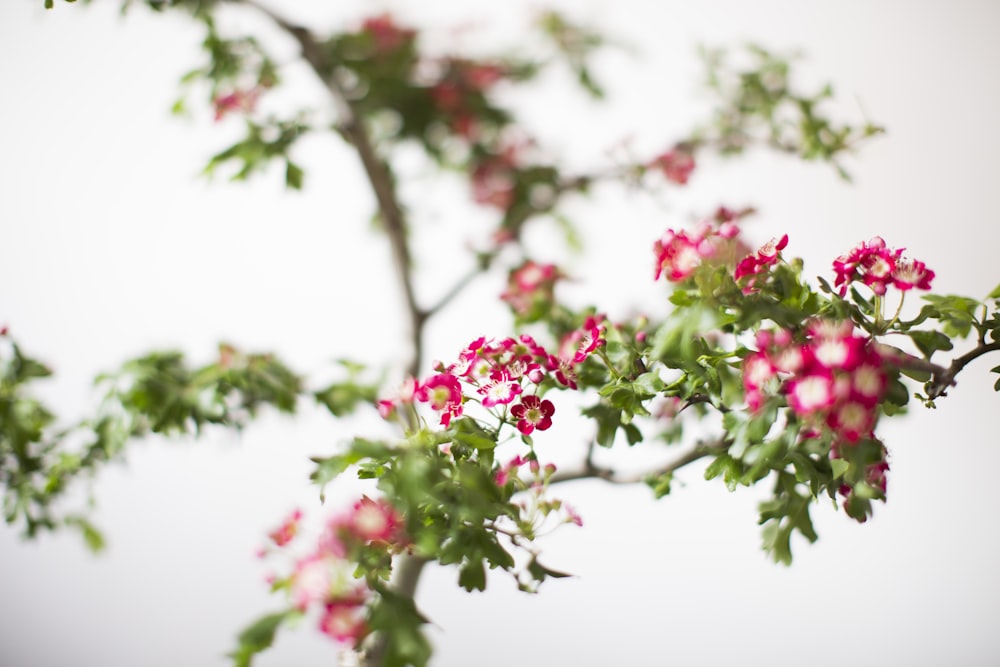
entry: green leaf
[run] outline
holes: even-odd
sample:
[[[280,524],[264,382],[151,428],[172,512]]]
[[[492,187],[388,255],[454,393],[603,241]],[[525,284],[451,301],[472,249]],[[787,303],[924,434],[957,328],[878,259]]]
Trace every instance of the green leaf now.
[[[303,173],[302,169],[290,160],[286,160],[285,182],[288,189],[301,190],[303,183]]]
[[[326,388],[314,393],[314,398],[328,409],[333,416],[341,417],[353,413],[360,404],[373,404],[377,397],[377,390],[374,386],[360,385],[350,381],[332,384]]]
[[[1000,299],[1000,283],[985,297],[988,299]]]
[[[942,332],[936,331],[930,331],[912,330],[906,333],[914,342],[914,343],[926,359],[930,360],[934,352],[951,350],[953,346],[950,338]]]
[[[447,432],[457,442],[478,450],[486,450],[495,448],[497,444],[496,439],[496,434],[485,430],[476,420],[466,417],[453,421]]]
[[[317,468],[310,475],[310,480],[321,487],[320,496],[324,499],[324,490],[326,485],[341,474],[352,465],[358,464],[367,459],[383,459],[392,452],[392,448],[386,443],[379,441],[373,441],[362,438],[355,438],[351,442],[347,451],[342,454],[325,457],[310,457],[312,461],[317,464]]]
[[[604,447],[611,447],[614,443],[615,435],[621,423],[621,418],[622,410],[613,408],[602,402],[583,410],[582,414],[592,418],[597,422],[598,430],[597,428],[596,440],[598,444]]]
[[[648,477],[645,481],[653,492],[656,499],[662,498],[670,494],[673,475],[672,471],[660,475]]]
[[[412,600],[380,585],[375,588],[379,594],[378,602],[373,606],[370,619],[371,629],[381,635],[385,640],[385,654],[381,667],[426,667],[432,651],[429,643],[419,628],[428,621],[417,609]]]
[[[655,395],[662,391],[665,387],[664,383],[660,378],[658,374],[654,372],[646,372],[638,376],[634,381],[634,385],[643,392],[650,395]]]
[[[238,644],[236,649],[228,655],[234,659],[234,667],[250,667],[254,655],[263,651],[270,647],[273,643],[276,632],[282,623],[301,614],[296,610],[287,610],[282,612],[272,613],[260,618],[242,631],[238,636],[237,640]]]
[[[940,314],[943,332],[949,336],[964,338],[969,334],[972,324],[975,320],[975,311],[980,306],[979,302],[971,298],[953,295],[938,295],[930,294],[922,298],[935,306]]]
[[[704,475],[706,480],[710,480],[721,475],[729,491],[734,491],[743,476],[743,469],[741,463],[726,454],[720,454],[706,469]]]
[[[850,463],[843,459],[831,459],[830,463],[832,471],[832,477],[834,480],[838,479],[844,475],[850,467]]]
[[[467,560],[461,567],[459,573],[459,585],[466,590],[470,592],[474,590],[483,591],[486,587],[486,573],[483,559],[476,559],[474,560]]]
[[[82,516],[73,515],[65,518],[63,522],[67,525],[80,530],[82,536],[88,549],[93,553],[99,553],[105,548],[106,544],[102,534],[92,523]]]
[[[527,567],[527,571],[536,581],[540,582],[544,581],[547,577],[558,578],[563,578],[573,576],[568,573],[553,570],[544,566],[537,560],[537,556],[533,555]]]

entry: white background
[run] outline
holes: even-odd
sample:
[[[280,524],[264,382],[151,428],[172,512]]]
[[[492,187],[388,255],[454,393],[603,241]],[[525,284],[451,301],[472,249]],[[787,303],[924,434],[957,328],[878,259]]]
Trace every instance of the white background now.
[[[123,21],[112,2],[42,11],[42,0],[4,0],[0,8],[0,317],[28,352],[49,362],[57,375],[39,391],[68,420],[84,415],[96,400],[89,378],[151,348],[178,347],[198,362],[210,361],[217,340],[276,353],[313,378],[328,377],[332,358],[348,355],[378,363],[405,359],[405,336],[385,241],[368,227],[372,205],[353,156],[334,138],[307,140],[295,155],[308,169],[306,193],[284,194],[277,171],[237,186],[196,176],[205,159],[235,137],[239,124],[169,118],[179,75],[200,63],[198,28],[178,15],[155,16],[138,7]],[[796,545],[793,567],[773,566],[760,551],[754,491],[728,492],[692,465],[672,496],[656,504],[646,490],[583,482],[559,490],[584,516],[585,529],[563,529],[545,542],[545,563],[579,576],[546,584],[538,597],[519,595],[506,577],[494,577],[486,594],[468,595],[456,588],[454,571],[428,570],[418,600],[432,620],[438,667],[525,665],[1000,665],[1000,544],[994,481],[1000,461],[989,358],[970,366],[940,406],[879,427],[891,451],[890,500],[862,527],[824,505],[814,509],[820,542]],[[1000,5],[992,2],[566,2],[560,4],[626,46],[604,56],[597,67],[611,100],[592,110],[580,94],[553,80],[531,94],[511,96],[554,156],[582,166],[599,165],[613,146],[629,138],[636,153],[649,156],[682,135],[708,106],[698,84],[697,44],[734,46],[747,41],[807,54],[798,80],[805,89],[834,81],[839,116],[860,121],[866,114],[890,130],[850,163],[857,182],[846,186],[827,168],[761,153],[737,162],[703,161],[687,189],[657,198],[608,190],[571,206],[588,248],[570,263],[572,296],[590,295],[614,317],[638,307],[664,313],[664,289],[650,283],[653,239],[718,204],[754,204],[763,212],[747,231],[757,241],[788,231],[788,254],[803,256],[813,274],[827,273],[831,258],[876,233],[936,269],[935,291],[982,297],[997,284],[998,85]],[[95,518],[110,538],[108,553],[94,558],[68,533],[22,544],[14,530],[0,528],[0,665],[11,667],[221,666],[239,627],[282,602],[268,595],[254,551],[267,531],[293,506],[317,507],[307,455],[328,453],[366,423],[339,423],[309,409],[301,420],[268,416],[240,436],[219,433],[195,442],[142,441],[97,478]],[[330,3],[280,2],[289,15],[316,27],[356,25],[362,15],[387,8],[430,31],[435,45],[515,45],[537,7],[531,3]],[[421,297],[429,303],[467,266],[457,248],[483,240],[491,214],[468,207],[466,190],[453,182],[435,185],[413,164],[405,197],[426,240],[419,251]],[[503,335],[509,322],[494,298],[503,284],[497,276],[480,280],[431,331],[431,357],[447,358],[477,334]],[[334,645],[305,626],[282,636],[260,666],[336,664]],[[557,421],[543,447],[554,460],[572,462],[585,437]],[[300,100],[325,113],[314,82],[291,64],[289,109]],[[347,483],[332,490],[332,506],[357,491]],[[560,258],[559,250],[541,245],[539,259]],[[261,24],[233,13],[230,19],[249,29]],[[553,234],[542,225],[535,234],[543,245]]]

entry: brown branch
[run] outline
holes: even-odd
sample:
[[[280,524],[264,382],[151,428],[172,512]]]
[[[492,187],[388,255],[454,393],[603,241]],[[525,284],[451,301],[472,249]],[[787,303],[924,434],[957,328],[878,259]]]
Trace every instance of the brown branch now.
[[[896,347],[884,344],[880,345],[880,351],[887,356],[892,364],[901,369],[909,369],[927,373],[931,376],[926,384],[928,401],[939,397],[946,396],[949,388],[957,385],[956,376],[970,363],[981,356],[994,351],[1000,351],[1000,339],[991,343],[981,342],[971,350],[960,356],[955,358],[947,368],[924,359],[911,355]]]
[[[614,469],[597,466],[593,464],[590,458],[590,451],[582,469],[566,472],[556,472],[550,479],[549,484],[556,484],[585,479],[598,479],[613,484],[625,485],[645,482],[648,479],[673,472],[705,457],[720,453],[728,449],[728,444],[722,438],[709,445],[699,444],[677,459],[663,466],[640,474],[628,475],[620,475]]]
[[[1000,340],[989,343],[981,343],[968,352],[954,359],[947,369],[942,369],[944,373],[935,373],[928,388],[928,398],[932,399],[946,395],[947,389],[956,384],[955,377],[961,371],[970,363],[979,357],[993,351],[1000,351]]]
[[[419,374],[422,363],[423,339],[423,326],[428,314],[417,303],[413,284],[412,261],[406,235],[405,220],[388,164],[379,156],[361,117],[349,97],[339,64],[335,62],[328,51],[323,49],[308,29],[291,23],[255,0],[229,0],[255,8],[298,42],[303,58],[330,93],[340,115],[340,131],[357,152],[377,202],[379,213],[389,240],[410,322],[413,350],[407,373],[415,377]]]
[[[413,284],[412,260],[406,234],[405,220],[389,165],[378,154],[362,118],[350,100],[339,65],[306,28],[293,24],[255,0],[229,0],[251,7],[268,17],[272,22],[298,42],[303,58],[330,93],[339,114],[340,130],[345,138],[356,150],[376,200],[381,219],[389,241],[410,324],[412,354],[407,371],[414,378],[419,375],[422,364],[424,326],[428,316],[418,305]],[[426,559],[420,556],[402,555],[397,564],[393,585],[399,595],[413,599]],[[383,634],[376,634],[363,656],[363,664],[369,667],[382,667],[388,640]]]

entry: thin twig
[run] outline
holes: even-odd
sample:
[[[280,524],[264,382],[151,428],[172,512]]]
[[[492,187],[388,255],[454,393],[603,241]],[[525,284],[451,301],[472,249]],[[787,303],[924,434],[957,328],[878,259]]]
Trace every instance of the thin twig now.
[[[618,474],[614,469],[595,466],[588,460],[582,469],[568,472],[556,472],[551,478],[548,484],[556,484],[586,479],[598,479],[612,484],[623,485],[642,483],[649,479],[671,473],[700,459],[723,452],[728,446],[722,438],[709,445],[698,445],[679,458],[663,466],[639,474],[627,475]]]

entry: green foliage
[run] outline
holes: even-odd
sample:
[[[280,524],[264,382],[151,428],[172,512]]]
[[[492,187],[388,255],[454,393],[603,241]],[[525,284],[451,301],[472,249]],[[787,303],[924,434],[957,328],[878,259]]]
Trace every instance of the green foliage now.
[[[296,610],[287,610],[279,612],[268,614],[258,619],[241,631],[237,638],[237,647],[229,655],[233,660],[234,667],[251,667],[253,656],[271,647],[277,631],[281,625],[298,619],[302,614]]]
[[[775,561],[789,566],[792,560],[791,545],[791,535],[797,531],[810,542],[814,542],[819,538],[814,530],[809,512],[812,499],[809,495],[799,492],[795,476],[787,473],[778,473],[773,498],[760,504],[760,522],[763,526],[763,547]]]
[[[4,490],[4,518],[8,524],[22,523],[27,536],[64,526],[79,531],[88,547],[96,552],[103,548],[104,538],[82,513],[70,513],[60,517],[53,507],[76,480],[88,478],[105,463],[120,458],[128,440],[151,433],[172,436],[198,435],[207,424],[241,429],[266,405],[287,413],[295,412],[298,395],[303,392],[302,380],[271,354],[245,354],[228,345],[220,345],[220,361],[198,368],[189,368],[180,352],[154,353],[126,362],[117,373],[99,376],[98,382],[106,391],[97,415],[68,428],[56,428],[55,415],[31,395],[31,384],[51,374],[46,366],[23,353],[19,345],[8,339],[0,339],[6,349],[0,359],[0,483]]]
[[[383,586],[378,586],[376,590],[379,594],[378,602],[374,606],[369,617],[369,623],[372,631],[379,632],[386,638],[386,642],[382,665],[386,667],[426,667],[432,652],[431,646],[421,630],[421,626],[429,621],[418,611],[412,599],[402,596]]]
[[[303,177],[302,169],[292,161],[287,154],[292,145],[310,129],[300,118],[295,120],[279,120],[271,118],[262,124],[246,119],[246,134],[244,138],[212,156],[204,171],[205,175],[212,175],[220,165],[232,162],[237,166],[237,170],[230,178],[235,181],[245,180],[256,172],[264,170],[273,161],[284,161],[286,185],[289,189],[301,189]]]
[[[698,131],[695,143],[716,145],[723,154],[737,155],[752,146],[761,144],[780,151],[795,154],[805,160],[817,160],[831,163],[846,181],[850,176],[840,163],[839,158],[864,140],[885,131],[868,121],[859,127],[838,123],[823,113],[823,103],[834,95],[829,84],[812,94],[799,93],[792,85],[790,58],[771,53],[757,45],[749,45],[743,55],[751,61],[749,66],[742,69],[731,68],[727,62],[729,54],[722,50],[702,50],[708,72],[707,79],[709,87],[719,96],[713,125]]]
[[[366,367],[347,360],[342,360],[338,362],[346,371],[348,376],[345,380],[333,383],[313,393],[317,402],[326,407],[334,417],[343,417],[355,412],[358,406],[363,404],[372,405],[376,404],[379,383],[363,382],[361,378]]]
[[[604,91],[594,78],[588,64],[589,58],[606,43],[600,34],[569,21],[562,15],[556,12],[549,11],[542,14],[539,20],[539,26],[555,45],[559,54],[563,57],[582,88],[595,98],[604,98]]]
[[[880,361],[870,419],[904,413],[911,399],[909,380],[923,381],[927,405],[954,383],[954,375],[977,356],[1000,349],[1000,286],[988,295],[994,306],[965,297],[930,295],[913,321],[886,314],[885,297],[857,282],[841,295],[820,277],[817,289],[804,278],[801,260],[777,260],[751,281],[734,279],[733,259],[718,254],[671,287],[663,316],[631,323],[610,323],[596,316],[596,307],[572,311],[548,293],[515,321],[546,325],[557,345],[589,319],[602,321],[601,340],[585,360],[549,357],[545,365],[570,367],[587,402],[581,413],[594,424],[593,443],[602,447],[682,440],[685,421],[716,428],[715,437],[696,443],[673,467],[660,468],[644,479],[657,499],[669,495],[676,468],[708,456],[705,479],[719,478],[731,490],[773,479],[772,496],[759,505],[764,548],[777,563],[791,563],[793,534],[816,541],[810,507],[822,497],[841,501],[847,516],[864,522],[885,494],[886,448],[862,422],[855,433],[832,433],[839,415],[794,406],[786,379],[796,371],[774,364],[762,388],[749,387],[743,365],[768,347],[767,338],[780,331],[796,347],[808,342],[810,322],[850,320],[859,347],[876,351],[875,341],[890,335],[908,338],[922,359],[898,350],[871,353]],[[337,131],[359,152],[373,186],[408,294],[413,286],[408,263],[410,220],[389,221],[396,197],[392,160],[398,147],[418,148],[435,166],[467,175],[478,199],[496,209],[496,246],[515,247],[527,222],[543,215],[564,222],[558,207],[564,193],[585,193],[600,179],[635,184],[653,169],[647,159],[593,174],[571,175],[510,140],[517,118],[495,100],[494,83],[526,84],[551,62],[565,61],[581,86],[595,98],[603,95],[588,62],[604,39],[554,13],[542,14],[540,26],[558,54],[550,59],[472,58],[423,53],[418,33],[383,14],[351,29],[317,35],[263,12],[296,43],[319,81],[333,96],[340,116],[330,129],[312,125],[306,112],[287,118],[254,113],[257,96],[277,94],[281,83],[275,62],[256,38],[226,36],[215,24],[215,0],[144,0],[153,9],[182,8],[203,24],[205,63],[182,77],[185,94],[206,92],[219,120],[230,112],[243,116],[245,136],[209,159],[207,175],[225,167],[236,181],[281,164],[288,189],[302,188],[305,170],[291,155],[300,138],[311,132]],[[402,431],[398,438],[351,438],[334,454],[313,459],[319,493],[348,471],[373,483],[402,521],[406,540],[396,552],[370,542],[350,552],[351,565],[372,595],[366,620],[384,667],[426,666],[432,651],[421,627],[427,622],[412,600],[388,586],[393,554],[406,549],[412,556],[455,568],[458,585],[469,592],[486,590],[489,569],[511,573],[523,591],[567,574],[542,566],[534,543],[563,505],[546,494],[555,472],[539,465],[532,435],[517,433],[509,406],[472,412],[480,398],[472,393],[437,427],[424,422],[409,396],[395,418]],[[50,374],[13,344],[3,362],[0,389],[0,469],[6,521],[24,523],[27,534],[61,525],[76,527],[93,550],[104,545],[99,532],[79,513],[57,518],[49,506],[75,479],[120,456],[128,439],[149,434],[189,437],[212,425],[242,429],[265,405],[290,414],[307,391],[303,380],[270,354],[245,354],[222,344],[218,362],[193,368],[178,351],[148,354],[99,379],[106,396],[98,416],[70,430],[56,431],[54,414],[32,397],[27,385]],[[831,87],[804,94],[793,83],[791,59],[751,45],[743,54],[749,65],[733,69],[723,51],[705,51],[709,86],[719,97],[712,123],[675,142],[686,151],[737,155],[756,145],[833,165],[845,179],[842,157],[882,128],[841,123],[825,113]],[[346,376],[307,394],[339,419],[378,401],[380,380],[367,379],[363,367],[342,361]],[[278,627],[302,615],[291,609],[265,616],[244,630],[231,657],[242,667],[273,643]],[[931,359],[975,332],[976,346],[944,369]],[[424,325],[440,307],[423,310],[409,302],[414,348],[420,347]],[[516,464],[497,461],[498,446],[517,439],[527,450]],[[593,477],[617,482],[613,471],[596,467],[588,450],[582,472],[562,479]],[[540,397],[574,383],[549,376],[532,390]],[[493,249],[477,254],[477,270],[487,272],[502,252]],[[843,373],[829,391],[861,391]],[[448,292],[442,306],[463,288],[464,281]]]

